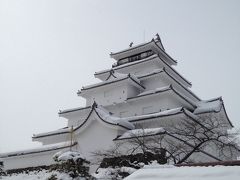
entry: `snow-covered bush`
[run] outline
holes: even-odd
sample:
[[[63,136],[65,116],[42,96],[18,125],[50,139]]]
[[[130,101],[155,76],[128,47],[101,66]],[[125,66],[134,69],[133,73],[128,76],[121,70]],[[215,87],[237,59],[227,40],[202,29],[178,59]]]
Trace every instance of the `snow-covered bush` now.
[[[100,163],[101,161],[99,168],[93,176],[97,178],[104,179],[122,179],[128,176],[132,173],[138,169],[142,168],[144,165],[148,165],[152,163],[153,161],[159,164],[166,164],[167,162],[166,155],[166,151],[162,149],[162,150],[156,153],[148,151],[144,151],[139,153],[125,155],[120,153],[114,149],[109,149],[111,150],[104,151],[100,151],[94,152],[94,156],[95,155],[97,159],[101,160]]]
[[[124,178],[128,176],[137,170],[137,169],[129,167],[117,167],[113,168],[109,167],[107,168],[99,168],[96,173],[93,174],[94,177],[98,179],[119,179],[119,180]]]
[[[1,176],[5,176],[6,174],[0,166],[0,179],[1,177]]]
[[[59,152],[54,155],[53,158],[57,163],[57,164],[52,167],[52,170],[56,170],[62,172],[68,173],[72,178],[81,177],[88,179],[92,176],[89,175],[89,166],[90,162],[85,159],[79,152],[73,151],[68,151],[66,152]]]

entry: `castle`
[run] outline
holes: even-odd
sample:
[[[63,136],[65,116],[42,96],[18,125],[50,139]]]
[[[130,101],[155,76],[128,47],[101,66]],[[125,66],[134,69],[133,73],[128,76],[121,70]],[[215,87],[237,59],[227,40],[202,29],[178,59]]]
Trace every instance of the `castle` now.
[[[210,114],[214,116],[217,122],[220,117],[227,126],[222,130],[226,131],[233,127],[227,115],[222,98],[217,98],[205,101],[202,100],[190,90],[192,84],[173,68],[178,63],[167,54],[159,36],[157,36],[148,42],[134,46],[131,43],[129,48],[115,53],[111,53],[110,57],[117,61],[109,69],[97,72],[93,75],[102,82],[82,87],[76,94],[86,99],[86,106],[72,109],[60,110],[59,116],[67,119],[67,127],[59,130],[33,135],[32,140],[37,141],[42,143],[43,147],[23,151],[1,154],[0,158],[4,163],[5,170],[54,164],[52,157],[57,151],[66,151],[71,148],[80,152],[89,160],[93,159],[91,153],[98,150],[105,150],[112,146],[117,140],[123,140],[127,133],[132,132],[142,127],[148,129],[159,128],[168,126],[168,121],[174,122],[181,118],[191,118],[196,121],[198,117]],[[202,151],[201,161],[216,161],[220,159],[216,154],[212,154],[206,151]]]

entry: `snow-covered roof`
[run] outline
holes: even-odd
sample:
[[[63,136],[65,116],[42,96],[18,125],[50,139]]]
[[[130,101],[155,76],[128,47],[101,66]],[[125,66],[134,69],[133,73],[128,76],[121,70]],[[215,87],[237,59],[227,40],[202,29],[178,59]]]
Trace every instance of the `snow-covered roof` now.
[[[116,59],[114,60],[118,60],[137,54],[143,52],[147,50],[151,50],[155,52],[157,54],[161,54],[168,60],[171,65],[176,65],[177,63],[177,61],[170,57],[165,51],[162,44],[160,38],[159,40],[155,39],[152,39],[151,41],[133,46],[115,53],[111,53],[110,56],[110,57]]]
[[[164,73],[165,74],[169,77],[175,82],[179,85],[185,90],[198,100],[200,100],[200,98],[195,94],[188,88],[187,88],[179,81],[171,75],[165,67],[164,67],[160,69],[157,69],[149,73],[144,74],[136,76],[139,77],[137,78],[141,80],[152,77],[152,76],[159,75]]]
[[[95,88],[100,87],[114,83],[126,80],[130,80],[130,82],[131,82],[136,86],[142,89],[146,89],[145,88],[140,82],[136,76],[129,73],[130,74],[121,74],[121,77],[112,78],[105,81],[101,82],[95,84],[82,87],[81,91],[78,91],[78,95],[82,94],[85,90],[87,90]]]
[[[168,67],[172,72],[183,80],[183,82],[190,87],[191,87],[191,82],[190,82],[180,74],[160,57],[158,54],[154,54],[154,55],[148,57],[144,59],[137,61],[131,62],[114,67],[111,69],[104,70],[96,72],[95,72],[94,76],[97,77],[98,77],[104,74],[109,73],[113,70],[118,70],[123,69],[127,67],[132,66],[143,63],[150,61],[155,61],[155,60],[163,62],[164,66]]]
[[[106,73],[110,73],[112,69],[113,70],[116,70],[124,68],[130,66],[141,63],[148,61],[157,60],[155,59],[159,56],[156,54],[153,55],[138,61],[130,62],[126,64],[123,64],[113,68],[100,71],[94,73],[96,74],[94,74],[95,76]]]
[[[107,77],[106,81],[109,80],[118,78],[122,78],[126,77],[127,74],[119,73],[113,70],[111,70],[108,77]],[[137,82],[138,80],[136,76]]]
[[[141,98],[152,95],[157,95],[161,93],[169,91],[173,92],[178,96],[184,100],[188,103],[193,107],[195,108],[197,107],[195,102],[188,97],[184,95],[174,88],[173,87],[172,85],[168,85],[170,86],[160,87],[162,88],[157,88],[153,90],[146,91],[142,93],[141,93],[137,96],[128,98],[127,100],[130,101],[134,99]]]
[[[143,168],[136,171],[125,179],[126,180],[142,180],[140,179],[149,180],[191,180],[195,179],[200,180],[235,180],[239,179],[240,175],[240,166],[219,166],[211,167],[213,166],[205,167],[180,167],[165,165],[152,165],[147,166],[144,166]]]
[[[88,120],[90,118],[91,114],[95,112],[99,119],[105,123],[109,124],[107,125],[112,125],[118,127],[125,128],[123,129],[130,130],[135,128],[135,127],[132,123],[125,119],[120,118],[110,115],[110,113],[105,109],[101,106],[98,106],[94,103],[91,110],[88,115],[86,119],[80,125],[73,127],[73,129],[70,127],[63,129],[59,129],[59,130],[42,133],[38,134],[34,134],[32,138],[35,139],[50,136],[59,135],[69,133],[76,131],[84,126]]]
[[[172,109],[159,112],[143,115],[128,117],[120,118],[126,120],[130,122],[138,121],[143,120],[151,119],[156,118],[168,116],[176,115],[184,112],[184,108],[180,107],[178,108],[176,108]]]
[[[72,129],[71,127],[66,127],[68,128],[64,128],[53,131],[41,133],[35,134],[34,133],[32,138],[34,139],[35,138],[43,137],[51,135],[56,135],[61,134],[70,133]]]
[[[45,145],[38,148],[31,149],[19,151],[12,152],[8,153],[4,153],[0,154],[0,158],[5,158],[17,156],[33,154],[37,153],[41,153],[51,151],[58,150],[74,146],[78,143],[77,142],[73,142],[67,141],[65,142],[57,143],[55,144]]]
[[[86,109],[90,109],[91,107],[92,106],[88,106],[86,107],[80,107],[68,109],[62,110],[60,110],[58,114],[61,115],[62,114],[69,113],[77,111],[85,110]]]
[[[110,115],[108,111],[101,106],[96,107],[95,109],[97,113],[101,118],[103,120],[106,122],[111,123],[109,124],[113,124],[124,127],[128,129],[134,129],[135,127],[134,125],[127,120],[125,119],[121,119],[121,118]]]
[[[196,114],[208,112],[212,111],[219,112],[221,109],[223,104],[223,100],[222,102],[221,98],[215,98],[215,99],[204,101],[206,100],[200,101],[197,105],[197,107],[194,112]]]
[[[224,101],[223,103],[222,97],[218,97],[218,98],[211,99],[209,100],[201,101],[197,104],[197,108],[194,110],[194,114],[198,115],[199,114],[208,113],[212,112],[217,113],[221,112],[222,108],[223,110],[223,111],[226,117],[226,119],[230,126],[233,127],[233,125],[228,117],[224,104]]]
[[[166,131],[165,132],[164,128],[160,127],[158,128],[151,128],[139,129],[135,129],[127,131],[120,136],[115,139],[116,140],[120,140],[125,139],[132,138],[136,137],[149,136],[165,133]]]

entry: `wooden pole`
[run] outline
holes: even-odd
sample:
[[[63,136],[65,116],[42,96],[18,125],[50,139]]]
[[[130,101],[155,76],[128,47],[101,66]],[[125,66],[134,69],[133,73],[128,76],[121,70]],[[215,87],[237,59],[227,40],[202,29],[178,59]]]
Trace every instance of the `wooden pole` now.
[[[70,137],[71,138],[70,141],[70,151],[72,151],[73,139],[73,126],[71,126]]]

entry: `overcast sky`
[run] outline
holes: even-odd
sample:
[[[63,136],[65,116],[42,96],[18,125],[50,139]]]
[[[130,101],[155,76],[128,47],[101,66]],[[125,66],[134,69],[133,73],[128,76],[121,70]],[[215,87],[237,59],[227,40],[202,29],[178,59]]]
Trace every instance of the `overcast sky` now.
[[[222,96],[230,119],[236,127],[240,127],[239,117],[240,97],[240,70],[240,0],[198,0],[168,0],[164,1],[158,0],[124,0],[114,1],[98,0],[94,1],[88,0],[82,1],[78,0],[0,0],[0,142],[0,152],[12,151],[34,147],[41,144],[31,142],[32,134],[58,129],[66,126],[66,120],[58,117],[58,110],[62,109],[85,106],[85,101],[76,95],[77,90],[83,86],[99,81],[92,75],[97,71],[109,68],[115,61],[109,57],[109,53],[127,48],[131,40],[136,44],[152,39],[156,33],[160,34],[167,53],[177,60],[178,64],[175,68],[187,78],[193,85],[192,89],[201,99],[207,99]]]

